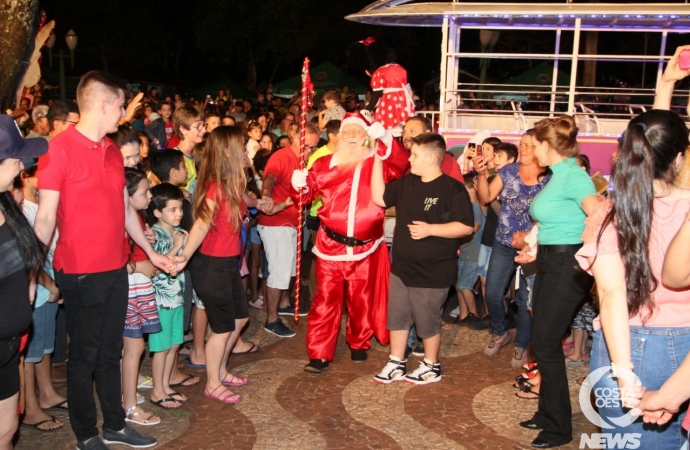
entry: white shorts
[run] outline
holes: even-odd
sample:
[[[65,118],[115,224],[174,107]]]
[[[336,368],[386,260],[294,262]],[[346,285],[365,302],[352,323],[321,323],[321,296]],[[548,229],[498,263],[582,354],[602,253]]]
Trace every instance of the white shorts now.
[[[267,286],[275,289],[284,290],[289,289],[291,277],[296,276],[297,229],[285,226],[266,226],[258,225],[257,228],[262,241],[268,262],[268,267],[269,275],[267,281]]]

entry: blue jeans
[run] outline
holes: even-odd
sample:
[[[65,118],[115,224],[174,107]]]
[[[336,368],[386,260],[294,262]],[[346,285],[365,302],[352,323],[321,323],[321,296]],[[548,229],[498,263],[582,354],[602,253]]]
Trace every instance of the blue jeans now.
[[[630,328],[630,342],[631,358],[634,365],[634,372],[647,390],[658,390],[684,360],[690,351],[690,328],[649,328],[634,326]],[[624,416],[622,407],[606,406],[599,408],[599,415],[614,428],[604,432],[613,433],[641,433],[639,449],[670,450],[678,450],[687,441],[681,425],[686,412],[685,407],[667,424],[660,427],[649,424],[644,424],[641,418],[626,427],[618,427],[608,418]],[[611,361],[607,346],[601,329],[594,332],[590,370],[593,371],[601,367],[610,366]],[[595,394],[597,388],[615,388],[619,386],[615,379],[604,376],[595,384]]]
[[[502,336],[507,332],[505,318],[505,311],[503,298],[509,283],[518,266],[514,259],[517,254],[517,250],[494,241],[488,268],[486,287],[486,301],[489,311],[491,323],[491,327],[495,334]],[[514,344],[523,349],[527,349],[530,342],[532,319],[527,309],[528,292],[526,280],[522,276],[515,300],[518,308],[517,319],[517,333]]]

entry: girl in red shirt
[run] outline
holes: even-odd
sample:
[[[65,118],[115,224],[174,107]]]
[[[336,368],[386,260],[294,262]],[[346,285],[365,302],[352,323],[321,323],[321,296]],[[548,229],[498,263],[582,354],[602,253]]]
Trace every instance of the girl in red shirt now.
[[[190,268],[193,284],[206,309],[212,333],[205,346],[207,380],[204,395],[225,403],[235,403],[241,401],[240,396],[229,391],[225,386],[241,386],[247,384],[248,380],[228,373],[226,369],[229,354],[248,320],[248,306],[240,276],[241,238],[241,228],[244,224],[248,205],[252,207],[258,206],[263,203],[245,194],[247,182],[244,169],[249,163],[244,151],[242,130],[237,127],[222,126],[213,130],[207,141],[199,172],[194,204],[194,214],[196,219],[191,231],[180,262],[179,269],[194,255]]]

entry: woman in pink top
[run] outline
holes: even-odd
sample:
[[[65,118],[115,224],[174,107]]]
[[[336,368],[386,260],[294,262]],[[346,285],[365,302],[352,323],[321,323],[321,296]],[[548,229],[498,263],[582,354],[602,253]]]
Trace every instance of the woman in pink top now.
[[[591,368],[596,383],[593,387],[604,433],[623,438],[626,432],[639,434],[639,448],[679,449],[685,439],[680,425],[684,412],[664,426],[649,426],[638,420],[629,424],[637,416],[623,418],[628,409],[638,405],[645,389],[658,390],[690,352],[690,292],[670,289],[662,284],[662,265],[671,240],[682,226],[690,209],[690,191],[674,187],[673,182],[685,160],[685,151],[688,145],[688,129],[680,117],[669,111],[654,109],[632,119],[623,135],[612,172],[615,189],[610,202],[588,218],[583,238],[585,245],[577,254],[580,264],[595,276],[600,304],[600,316],[596,319]],[[688,71],[678,70],[678,52],[669,62],[655,107],[668,109],[675,80],[687,75]],[[609,439],[607,447],[617,445]]]

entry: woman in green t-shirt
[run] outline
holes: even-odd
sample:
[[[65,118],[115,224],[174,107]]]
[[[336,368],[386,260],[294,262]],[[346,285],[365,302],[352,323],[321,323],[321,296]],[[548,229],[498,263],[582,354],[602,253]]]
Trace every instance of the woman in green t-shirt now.
[[[542,379],[539,397],[539,409],[532,419],[519,424],[526,428],[542,430],[531,445],[537,448],[545,448],[566,444],[572,440],[572,423],[569,392],[564,357],[560,342],[578,308],[592,287],[593,278],[579,268],[574,255],[582,245],[581,236],[584,229],[584,219],[599,202],[594,186],[588,175],[577,165],[575,157],[578,153],[578,144],[576,138],[578,130],[572,117],[566,115],[555,119],[544,119],[536,124],[534,130],[534,153],[541,166],[549,166],[552,172],[551,180],[532,202],[530,212],[534,220],[539,223],[537,269],[534,287],[532,346]]]

